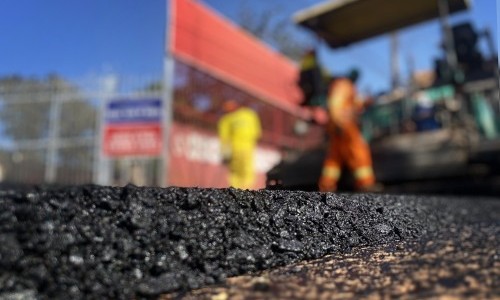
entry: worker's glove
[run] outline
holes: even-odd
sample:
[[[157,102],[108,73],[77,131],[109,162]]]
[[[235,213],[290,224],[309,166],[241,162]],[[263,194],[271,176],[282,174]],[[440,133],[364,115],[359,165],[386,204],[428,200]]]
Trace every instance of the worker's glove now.
[[[222,162],[224,165],[228,165],[230,163],[232,155],[231,150],[229,147],[223,147],[222,152]]]
[[[337,124],[333,122],[330,122],[327,126],[327,133],[330,135],[341,135],[342,133],[342,127],[341,127]]]
[[[223,156],[222,159],[222,164],[227,165],[229,165],[231,160],[231,156]]]

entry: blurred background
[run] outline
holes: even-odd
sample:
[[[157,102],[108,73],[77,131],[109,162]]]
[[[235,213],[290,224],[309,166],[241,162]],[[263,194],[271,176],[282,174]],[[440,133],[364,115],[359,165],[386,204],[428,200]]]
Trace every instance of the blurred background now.
[[[263,131],[255,155],[256,188],[315,189],[325,151],[324,109],[305,103],[298,83],[300,59],[306,51],[314,48],[324,68],[333,75],[344,74],[355,66],[361,74],[357,87],[362,97],[374,102],[361,117],[362,132],[372,148],[375,174],[388,191],[407,191],[456,192],[466,187],[467,191],[493,193],[500,183],[498,169],[500,162],[500,101],[498,91],[498,5],[493,1],[446,1],[450,6],[445,16],[433,15],[420,22],[408,22],[337,47],[330,37],[340,33],[351,34],[346,28],[363,28],[394,3],[379,0],[381,12],[361,9],[339,21],[342,25],[329,25],[331,4],[347,1],[283,0],[254,1],[192,0],[91,0],[76,2],[60,0],[3,0],[0,5],[0,179],[7,183],[37,183],[121,185],[228,187],[228,169],[222,162],[217,123],[223,113],[223,104],[230,99],[257,111]],[[449,66],[450,50],[454,53],[456,66]],[[447,34],[455,43],[447,48]],[[349,190],[348,177],[344,189]],[[424,111],[426,118],[417,117]]]

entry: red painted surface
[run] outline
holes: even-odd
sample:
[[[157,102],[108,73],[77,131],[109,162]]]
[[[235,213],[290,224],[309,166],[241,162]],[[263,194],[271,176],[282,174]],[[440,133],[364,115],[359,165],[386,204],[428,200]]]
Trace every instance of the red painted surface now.
[[[298,112],[302,111],[297,105],[301,98],[301,93],[296,83],[298,76],[298,67],[289,60],[233,24],[209,8],[194,0],[171,0],[173,12],[172,18],[171,37],[169,48],[176,58],[218,77],[262,99]]]
[[[162,127],[158,124],[137,124],[123,125],[107,125],[104,132],[104,153],[110,157],[131,156],[156,156],[161,155],[163,141],[162,134]]]

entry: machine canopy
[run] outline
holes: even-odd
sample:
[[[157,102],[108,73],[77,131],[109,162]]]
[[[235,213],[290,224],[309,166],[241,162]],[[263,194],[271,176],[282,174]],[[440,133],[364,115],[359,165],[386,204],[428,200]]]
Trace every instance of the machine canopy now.
[[[391,32],[426,21],[440,17],[438,5],[438,0],[331,0],[311,7],[298,12],[292,17],[296,23],[307,28],[324,40],[333,48],[339,48],[374,37]],[[455,13],[468,9],[470,5],[470,0],[448,0],[449,14]]]

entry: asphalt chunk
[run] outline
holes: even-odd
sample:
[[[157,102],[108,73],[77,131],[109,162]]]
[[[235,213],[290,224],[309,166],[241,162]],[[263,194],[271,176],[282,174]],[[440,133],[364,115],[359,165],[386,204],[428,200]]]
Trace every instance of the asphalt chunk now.
[[[316,259],[329,254],[344,253],[363,247],[419,239],[449,226],[479,219],[485,222],[499,219],[500,202],[490,200],[386,195],[376,194],[332,194],[284,191],[185,188],[105,187],[90,185],[86,186],[60,187],[4,188],[0,193],[0,281],[0,299],[14,295],[33,295],[38,299],[124,299],[153,298],[163,293],[187,291],[222,282],[229,277],[286,265],[308,259]],[[254,290],[269,290],[269,284],[260,282],[254,285]],[[449,285],[454,283],[444,280],[442,284]]]

